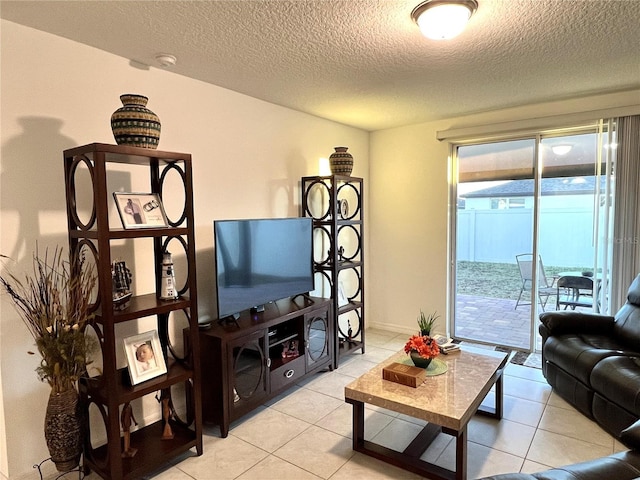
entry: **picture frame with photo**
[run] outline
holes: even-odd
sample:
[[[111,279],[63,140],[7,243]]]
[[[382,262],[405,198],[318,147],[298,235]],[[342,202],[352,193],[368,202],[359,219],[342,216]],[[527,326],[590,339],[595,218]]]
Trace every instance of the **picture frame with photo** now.
[[[153,330],[147,332],[126,337],[123,341],[128,367],[131,384],[135,385],[167,373],[167,369],[157,330]]]
[[[125,229],[158,228],[169,227],[168,220],[159,194],[155,193],[145,193],[113,192],[114,198],[122,224]]]

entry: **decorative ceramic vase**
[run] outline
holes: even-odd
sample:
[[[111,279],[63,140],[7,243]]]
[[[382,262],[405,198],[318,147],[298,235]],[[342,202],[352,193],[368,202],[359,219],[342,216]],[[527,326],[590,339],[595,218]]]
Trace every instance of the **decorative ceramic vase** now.
[[[77,391],[72,388],[60,393],[52,393],[49,398],[45,416],[44,434],[47,446],[52,460],[59,472],[67,472],[78,467],[82,450],[83,436],[83,425]]]
[[[111,126],[115,140],[120,145],[125,145],[156,149],[158,145],[161,129],[161,124],[157,115],[146,107],[148,100],[145,96],[134,94],[124,94],[120,96],[123,106],[116,110],[111,117]]]
[[[413,350],[411,351],[410,352],[410,357],[416,367],[425,368],[425,369],[428,367],[432,360],[431,358],[425,358],[420,355],[417,351]]]
[[[330,155],[329,159],[331,171],[333,175],[339,175],[350,176],[353,168],[353,156],[347,152],[348,147],[334,147],[335,152]]]

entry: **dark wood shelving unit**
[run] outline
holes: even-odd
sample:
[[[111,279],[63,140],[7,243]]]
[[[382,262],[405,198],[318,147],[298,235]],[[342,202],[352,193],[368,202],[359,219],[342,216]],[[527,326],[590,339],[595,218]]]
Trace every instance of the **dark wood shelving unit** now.
[[[110,396],[114,395],[123,400],[123,403],[129,402],[145,395],[152,394],[177,384],[189,381],[192,375],[191,369],[188,368],[181,362],[169,359],[167,367],[167,373],[144,382],[137,385],[131,385],[127,368],[121,368],[117,370],[116,379],[114,383],[113,389],[106,389],[106,383],[99,377],[83,379],[83,386],[91,390],[93,399],[97,402],[107,403]]]
[[[140,430],[131,433],[131,445],[142,445],[157,444],[156,448],[139,449],[134,457],[122,459],[122,478],[139,479],[149,472],[149,465],[157,464],[158,458],[174,458],[190,449],[197,441],[196,434],[193,430],[175,422],[171,423],[174,439],[158,441],[162,434],[164,426],[163,421],[158,421]],[[110,451],[109,444],[97,448],[92,452],[93,464],[107,468]],[[123,449],[122,441],[118,438],[119,450]],[[156,468],[165,464],[161,463]]]
[[[313,218],[314,232],[314,260],[315,270],[322,282],[327,282],[331,295],[334,317],[335,347],[335,369],[339,364],[340,357],[357,350],[365,352],[364,271],[364,185],[362,178],[338,175],[305,177],[301,178],[302,206],[302,216]]]
[[[98,280],[98,294],[92,309],[95,315],[89,327],[93,329],[99,341],[102,358],[102,373],[95,377],[82,377],[79,382],[80,395],[87,409],[92,405],[96,406],[104,425],[107,443],[97,447],[92,446],[89,420],[83,455],[83,470],[93,471],[105,479],[138,479],[166,464],[169,460],[195,447],[197,456],[202,454],[202,419],[199,334],[198,323],[191,155],[135,147],[94,143],[64,151],[64,161],[69,243],[71,251],[80,252],[95,263]],[[149,178],[148,193],[156,193],[162,198],[165,175],[172,170],[178,174],[184,184],[184,204],[179,219],[168,218],[168,228],[123,229],[121,224],[109,225],[109,206],[113,199],[107,185],[111,163],[130,165],[137,175],[138,169]],[[151,239],[153,246],[149,251],[155,266],[155,291],[134,296],[125,310],[115,310],[112,299],[111,250],[113,241]],[[167,373],[132,386],[126,368],[118,368],[116,352],[123,348],[123,339],[116,336],[116,325],[144,317],[154,317],[167,367]],[[131,431],[131,444],[137,451],[132,458],[123,458],[123,445],[121,437],[121,411],[128,403],[159,392],[166,398],[172,399],[173,387],[178,387],[185,396],[186,415],[184,420],[173,411],[168,421],[174,434],[173,439],[163,439],[164,419]],[[179,288],[179,298],[172,300],[159,300],[162,254],[171,240],[183,246],[187,269],[185,284]],[[92,206],[88,221],[83,222],[77,210],[77,173],[80,167],[89,172]],[[169,335],[170,315],[183,311],[189,325],[182,332],[185,344],[184,356],[176,359]],[[163,417],[160,404],[157,412]]]

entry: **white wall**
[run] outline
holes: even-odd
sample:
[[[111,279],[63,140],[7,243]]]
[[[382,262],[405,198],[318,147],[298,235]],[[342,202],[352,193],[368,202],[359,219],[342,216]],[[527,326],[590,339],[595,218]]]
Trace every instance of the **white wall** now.
[[[368,239],[368,249],[371,260],[367,267],[367,328],[380,326],[400,332],[413,332],[416,328],[416,319],[421,309],[430,312],[436,310],[442,315],[435,330],[444,332],[447,307],[448,197],[449,186],[448,169],[449,142],[436,140],[436,132],[467,129],[471,138],[506,132],[513,128],[570,126],[578,120],[594,119],[589,112],[606,109],[625,111],[627,115],[640,113],[640,90],[634,90],[526,106],[373,132],[371,138]]]
[[[26,271],[37,240],[41,247],[67,244],[62,151],[67,148],[94,142],[114,143],[110,128],[110,114],[120,106],[119,95],[123,93],[142,93],[150,98],[148,106],[162,121],[161,150],[191,153],[193,157],[197,260],[200,314],[205,317],[214,309],[213,290],[213,243],[212,220],[220,218],[254,218],[299,215],[300,194],[298,185],[301,176],[318,174],[319,157],[328,157],[335,145],[347,145],[355,158],[354,175],[368,177],[369,136],[367,132],[297,112],[158,69],[133,65],[126,59],[3,20],[1,24],[1,73],[0,252],[17,260],[14,272]],[[34,343],[14,311],[11,302],[3,296],[0,302],[0,473],[13,479],[28,473],[33,478],[32,465],[48,456],[43,435],[43,423],[48,387],[39,382],[35,373],[39,357],[26,355]],[[135,273],[140,288],[154,280],[137,269]],[[132,188],[147,181],[127,174],[125,178]]]
[[[447,235],[447,144],[435,141],[435,132],[426,126],[418,125],[376,132],[372,133],[369,202],[369,257],[375,259],[367,265],[369,282],[366,286],[368,302],[367,319],[368,327],[385,325],[389,328],[402,332],[413,332],[417,329],[416,319],[421,309],[427,312],[437,311],[441,316],[435,331],[443,331],[442,324],[445,312]]]

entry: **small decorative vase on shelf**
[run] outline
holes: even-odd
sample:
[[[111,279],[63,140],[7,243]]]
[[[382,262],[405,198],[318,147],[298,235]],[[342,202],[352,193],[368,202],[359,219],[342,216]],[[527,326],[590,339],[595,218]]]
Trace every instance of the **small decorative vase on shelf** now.
[[[416,367],[424,368],[428,367],[432,360],[431,358],[425,358],[420,355],[417,351],[413,350],[410,353],[410,357]]]
[[[161,129],[161,124],[157,115],[146,107],[149,98],[142,95],[132,94],[124,94],[120,96],[123,106],[116,110],[111,117],[111,126],[116,143],[120,145],[127,145],[155,149],[158,147],[159,140]]]
[[[45,417],[44,433],[47,446],[52,460],[59,472],[67,472],[78,467],[82,450],[83,436],[83,424],[78,399],[78,392],[72,388],[60,393],[51,393],[48,402]]]
[[[334,147],[335,152],[330,155],[329,159],[331,171],[333,175],[339,175],[350,176],[352,171],[354,162],[353,157],[348,151],[347,153],[348,147]]]

